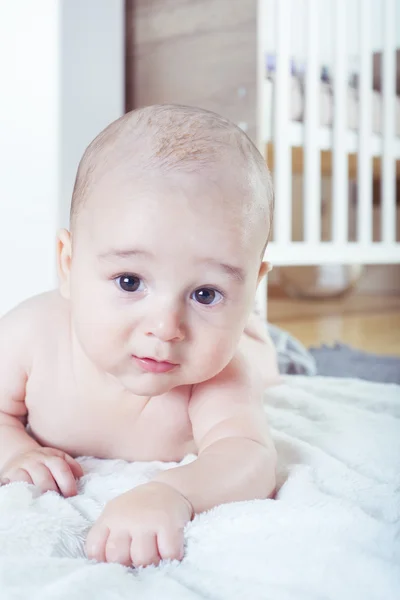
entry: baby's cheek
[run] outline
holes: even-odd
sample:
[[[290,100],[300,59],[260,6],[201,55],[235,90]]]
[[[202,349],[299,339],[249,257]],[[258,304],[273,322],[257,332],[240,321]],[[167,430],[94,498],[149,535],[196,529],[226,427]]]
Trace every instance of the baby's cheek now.
[[[205,377],[202,379],[208,379],[214,376],[222,370],[229,363],[233,356],[237,345],[232,337],[228,335],[218,339],[209,339],[207,344],[204,345],[201,355],[201,360],[197,364],[201,364]]]
[[[88,314],[81,313],[75,322],[76,334],[82,348],[91,360],[96,363],[99,367],[104,368],[109,367],[111,362],[119,356],[121,350],[124,346],[123,341],[123,333],[118,325],[111,318],[104,315],[94,307]]]

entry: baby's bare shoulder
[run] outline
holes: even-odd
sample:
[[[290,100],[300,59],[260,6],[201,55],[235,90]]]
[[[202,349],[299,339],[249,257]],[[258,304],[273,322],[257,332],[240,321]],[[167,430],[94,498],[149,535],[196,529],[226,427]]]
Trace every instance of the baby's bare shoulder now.
[[[24,303],[26,306],[24,307],[27,312],[27,315],[36,319],[39,325],[43,327],[43,324],[52,324],[54,321],[65,318],[68,308],[68,304],[66,300],[62,298],[58,290],[53,290],[33,297],[29,299]],[[20,308],[24,308],[22,304]]]
[[[15,327],[28,325],[28,329],[33,328],[47,316],[50,314],[62,313],[64,301],[57,290],[52,290],[29,298],[20,303],[1,318],[0,322],[12,324]]]
[[[32,353],[35,346],[42,337],[46,335],[46,331],[55,331],[54,322],[61,319],[65,311],[64,301],[57,291],[51,291],[29,298],[18,305],[0,319],[0,356],[3,360],[4,354],[13,355],[14,361],[17,357],[24,362],[28,361]]]
[[[0,319],[0,412],[21,417],[27,413],[24,405],[26,385],[31,373],[36,350],[49,335],[55,335],[46,323],[52,320],[51,315],[58,315],[62,309],[56,293],[51,292],[25,300]],[[53,327],[53,332],[57,330],[57,327]]]

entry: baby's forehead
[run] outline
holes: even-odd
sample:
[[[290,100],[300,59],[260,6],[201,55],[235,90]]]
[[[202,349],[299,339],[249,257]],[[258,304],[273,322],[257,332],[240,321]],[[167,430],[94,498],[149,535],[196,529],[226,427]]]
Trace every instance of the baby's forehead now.
[[[88,204],[92,210],[104,210],[108,207],[112,211],[124,211],[127,207],[126,203],[133,205],[138,212],[153,206],[158,212],[175,210],[179,211],[179,218],[183,220],[189,213],[200,216],[206,213],[217,216],[226,213],[235,217],[247,217],[251,212],[251,206],[257,203],[253,190],[249,188],[245,174],[231,168],[227,165],[209,166],[189,171],[181,168],[171,169],[166,172],[156,166],[147,170],[135,169],[127,162],[125,166],[121,165],[115,170],[103,174],[98,186],[93,187],[92,200]]]
[[[95,252],[109,248],[131,248],[133,241],[140,247],[147,247],[156,257],[168,251],[168,244],[172,239],[174,246],[181,246],[183,254],[192,250],[194,254],[210,251],[220,253],[227,260],[233,253],[240,262],[247,265],[247,257],[254,256],[253,245],[263,245],[265,235],[255,231],[255,219],[244,206],[237,188],[228,177],[217,178],[198,173],[171,172],[167,175],[154,172],[143,177],[107,177],[98,188],[98,193],[89,199],[83,210],[86,214],[78,224],[79,232],[89,241]],[[181,256],[185,261],[190,256]]]

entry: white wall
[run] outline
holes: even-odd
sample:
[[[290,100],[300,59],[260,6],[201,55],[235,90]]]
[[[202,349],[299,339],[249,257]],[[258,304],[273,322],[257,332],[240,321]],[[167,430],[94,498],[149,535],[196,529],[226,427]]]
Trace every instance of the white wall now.
[[[319,35],[321,63],[328,66],[332,64],[334,38],[333,29],[334,4],[336,0],[317,0],[318,9]],[[290,25],[291,31],[292,55],[300,60],[304,60],[306,55],[306,39],[305,14],[307,0],[289,0],[291,5],[291,20]],[[365,7],[365,0],[345,0],[347,20],[347,28],[346,35],[348,54],[351,60],[351,65],[357,66],[359,51],[359,11],[361,7]],[[371,32],[371,37],[373,51],[383,50],[383,23],[382,18],[383,4],[382,0],[371,0],[373,28]],[[265,0],[267,4],[267,51],[272,53],[275,46],[275,5],[281,0]],[[396,46],[400,48],[400,0],[396,0]]]
[[[59,4],[50,0],[37,3],[19,0],[0,3],[0,71],[1,75],[0,118],[0,314],[27,295],[38,292],[54,283],[54,235],[52,231],[58,219],[57,193],[60,164],[57,149],[57,137],[59,133],[58,70],[58,55],[57,50]]]
[[[0,316],[23,299],[56,286],[55,255],[55,234],[58,227],[68,223],[68,208],[77,164],[84,149],[93,137],[108,123],[123,113],[124,105],[124,0],[8,0],[0,3],[0,278]]]

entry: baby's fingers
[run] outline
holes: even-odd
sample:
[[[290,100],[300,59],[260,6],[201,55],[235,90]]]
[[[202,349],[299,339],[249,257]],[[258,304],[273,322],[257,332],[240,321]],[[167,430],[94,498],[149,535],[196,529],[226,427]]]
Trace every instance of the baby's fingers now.
[[[157,544],[157,539],[156,534],[150,533],[135,536],[132,540],[130,550],[130,554],[132,565],[136,567],[154,565],[158,566],[162,557],[160,556]]]
[[[90,530],[87,537],[85,546],[86,548],[86,554],[89,559],[93,559],[99,562],[106,562],[106,548],[107,542],[110,532],[108,527],[97,522],[96,522]]]
[[[127,566],[132,566],[132,562],[130,554],[131,544],[131,535],[126,531],[121,531],[114,533],[111,531],[106,543],[105,556],[107,562],[118,563]]]
[[[25,482],[31,484],[33,483],[32,479],[29,473],[26,469],[22,468],[18,468],[13,470],[9,471],[2,477],[2,481],[7,483],[16,482]]]
[[[65,460],[56,456],[50,456],[43,459],[46,466],[50,471],[61,493],[65,497],[70,497],[77,494],[77,486],[75,478],[69,465]]]
[[[65,454],[64,457],[66,462],[68,463],[75,478],[78,479],[84,475],[83,470],[81,466],[77,461],[67,454]]]
[[[171,527],[160,529],[158,536],[158,547],[159,553],[162,559],[167,559],[174,560],[172,559],[182,560],[184,556],[184,540],[183,529],[174,529]]]
[[[59,493],[59,489],[50,471],[44,463],[36,462],[32,464],[27,466],[27,471],[28,471],[33,484],[39,488],[43,494],[48,491],[54,491]]]

